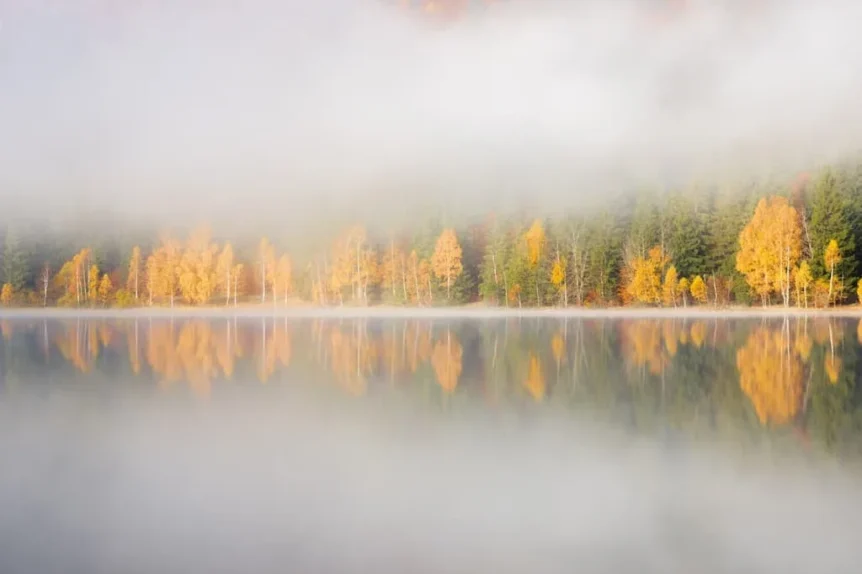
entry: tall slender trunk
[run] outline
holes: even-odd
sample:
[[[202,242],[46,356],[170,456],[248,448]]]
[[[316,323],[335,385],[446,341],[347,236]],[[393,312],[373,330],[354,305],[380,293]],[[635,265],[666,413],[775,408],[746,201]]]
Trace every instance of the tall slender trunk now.
[[[391,283],[391,288],[393,299],[395,299],[396,295],[396,263],[394,249],[394,240],[390,238],[390,251],[391,273],[390,281]]]
[[[226,282],[225,287],[226,299],[225,306],[228,306],[230,304],[231,292],[231,272],[229,267],[226,274]]]
[[[266,271],[265,259],[262,255],[261,262],[261,303],[265,303],[266,291],[266,280],[267,282]]]
[[[834,262],[830,267],[830,277],[829,286],[828,305],[832,304],[833,298],[833,291],[834,269]]]

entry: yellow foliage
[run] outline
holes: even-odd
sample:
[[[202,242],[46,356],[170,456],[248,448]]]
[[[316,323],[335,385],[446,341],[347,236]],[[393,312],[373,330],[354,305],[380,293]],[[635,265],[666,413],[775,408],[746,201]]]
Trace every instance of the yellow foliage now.
[[[707,301],[707,289],[706,284],[702,277],[698,275],[691,281],[690,290],[691,294],[694,300],[701,304],[705,304]]]
[[[546,241],[546,235],[541,220],[536,219],[525,234],[524,238],[527,248],[527,258],[530,266],[536,268],[544,252]]]
[[[435,250],[432,256],[431,263],[434,274],[441,280],[445,280],[447,288],[447,300],[450,299],[452,282],[462,273],[463,268],[462,261],[462,249],[458,241],[457,235],[453,229],[445,229],[441,234],[436,243]]]
[[[631,278],[626,290],[633,299],[641,303],[652,304],[661,303],[661,276],[662,270],[668,261],[662,250],[658,245],[649,250],[648,257],[635,257],[629,264],[629,274]]]
[[[662,297],[663,303],[667,306],[676,306],[678,301],[679,285],[678,274],[674,265],[671,265],[667,270],[662,288]]]
[[[551,272],[551,276],[550,278],[551,282],[557,289],[561,289],[565,282],[566,276],[566,258],[558,258],[555,262]]]
[[[802,261],[793,271],[793,279],[797,294],[797,304],[798,306],[801,300],[806,308],[808,304],[808,290],[811,286],[813,279],[810,267],[807,261]]]
[[[14,291],[13,286],[9,283],[5,283],[0,290],[0,304],[8,307],[12,304],[14,297]]]
[[[684,306],[687,305],[687,296],[689,292],[690,286],[690,281],[684,277],[679,280],[677,292],[681,298]]]
[[[842,259],[838,243],[835,239],[831,239],[824,251],[824,263],[827,269],[834,270],[834,267],[840,263]]]
[[[133,247],[129,265],[126,287],[134,296],[135,301],[137,301],[139,297],[139,292],[141,284],[142,260],[140,246]]]
[[[113,289],[112,283],[108,274],[103,274],[98,287],[98,297],[99,301],[103,306],[107,306],[109,304]]]
[[[88,274],[88,293],[87,297],[91,304],[95,304],[98,300],[99,294],[99,287],[100,275],[99,268],[94,264],[90,266]]]
[[[759,295],[765,305],[770,293],[776,292],[782,295],[787,306],[789,302],[791,271],[800,257],[802,249],[802,230],[798,213],[785,197],[773,196],[768,198],[761,199],[751,220],[741,232],[739,240],[740,248],[737,254],[736,268],[742,274],[753,291]]]

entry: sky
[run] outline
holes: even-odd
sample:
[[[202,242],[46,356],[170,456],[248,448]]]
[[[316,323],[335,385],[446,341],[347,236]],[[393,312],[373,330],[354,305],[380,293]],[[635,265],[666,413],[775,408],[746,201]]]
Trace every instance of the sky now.
[[[250,229],[273,222],[300,228],[349,219],[391,221],[436,209],[449,218],[524,206],[539,212],[581,212],[635,188],[803,169],[857,152],[861,145],[862,38],[857,32],[862,5],[846,0],[690,1],[688,11],[676,14],[658,12],[650,0],[507,2],[444,27],[374,0],[127,1],[0,0],[0,204],[7,216],[38,213],[73,218],[95,212],[155,223],[194,218],[218,221]]]

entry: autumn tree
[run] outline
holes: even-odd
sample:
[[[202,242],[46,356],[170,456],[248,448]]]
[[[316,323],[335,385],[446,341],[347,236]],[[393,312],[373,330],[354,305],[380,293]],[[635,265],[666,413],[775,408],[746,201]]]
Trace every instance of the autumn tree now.
[[[0,289],[0,304],[8,307],[12,304],[14,297],[14,289],[11,283],[3,283],[2,289]]]
[[[664,282],[662,288],[662,298],[665,305],[677,307],[679,281],[676,268],[674,265],[670,265],[665,275]]]
[[[182,254],[180,243],[169,235],[163,235],[161,243],[150,255],[147,260],[147,285],[150,303],[155,299],[168,299],[170,306],[173,307],[179,284],[179,277]]]
[[[698,275],[691,281],[690,290],[692,296],[694,300],[701,304],[705,304],[707,301],[707,288],[702,276]]]
[[[568,306],[568,301],[567,276],[566,272],[567,262],[566,258],[560,256],[558,251],[557,257],[552,268],[550,280],[562,299],[564,308]]]
[[[781,295],[786,307],[790,302],[790,287],[792,270],[800,257],[802,249],[802,230],[798,213],[785,197],[774,196],[761,199],[750,222],[742,230],[739,240],[740,247],[737,257],[736,269],[745,276],[748,285],[760,296],[764,307],[771,293],[776,292]]]
[[[230,243],[226,242],[217,259],[215,272],[217,277],[216,282],[216,286],[224,296],[226,306],[230,303],[233,283],[234,259],[233,249]]]
[[[112,294],[113,288],[109,275],[105,272],[102,276],[99,282],[98,291],[98,300],[102,306],[108,306]]]
[[[797,305],[799,305],[801,300],[807,309],[808,303],[808,290],[812,283],[813,279],[810,267],[807,261],[802,261],[794,271],[794,282],[797,292]],[[802,291],[800,300],[800,289]]]
[[[277,263],[274,275],[273,288],[273,297],[279,296],[283,298],[285,306],[288,301],[288,296],[292,287],[292,265],[290,257],[284,253],[279,259]]]
[[[139,291],[142,262],[141,255],[141,251],[139,246],[134,246],[132,252],[129,263],[127,281],[126,285],[128,290],[134,294],[135,302],[139,301]]]
[[[257,251],[257,261],[258,277],[260,282],[261,296],[261,303],[264,303],[266,299],[266,292],[267,284],[271,282],[271,276],[273,275],[275,266],[275,259],[274,248],[266,237],[260,240]]]
[[[435,249],[431,259],[431,263],[435,276],[441,280],[445,280],[447,291],[447,301],[451,299],[451,288],[453,281],[463,272],[462,257],[462,249],[458,241],[457,235],[453,229],[448,228],[443,230],[436,243]]]
[[[240,263],[234,265],[232,274],[233,278],[233,288],[232,293],[233,297],[234,307],[237,307],[238,295],[241,294],[246,295],[246,284],[244,278],[244,264]]]
[[[99,293],[100,272],[98,266],[92,263],[88,272],[88,301],[93,305],[98,301]]]
[[[690,281],[684,277],[679,280],[677,290],[683,303],[683,307],[687,307],[687,303],[688,295],[690,291]]]
[[[650,249],[646,257],[635,256],[629,263],[629,270],[628,274],[630,278],[627,288],[628,294],[637,302],[648,304],[657,304],[661,302],[662,294],[662,287],[661,280],[662,270],[668,262],[660,246],[656,246]]]
[[[217,278],[215,274],[215,259],[218,248],[212,241],[209,227],[201,226],[190,233],[179,261],[178,274],[178,282],[180,291],[187,304],[204,304],[209,301],[214,291]]]
[[[541,265],[544,257],[546,246],[546,236],[542,220],[536,219],[524,235],[524,242],[526,246],[528,268],[533,271],[533,280],[535,284],[536,302],[540,307],[542,303],[539,278]]]
[[[836,266],[841,263],[842,257],[838,244],[835,239],[831,239],[827,245],[824,252],[824,262],[826,269],[829,274],[829,292],[828,299],[830,303],[834,303],[834,279]]]

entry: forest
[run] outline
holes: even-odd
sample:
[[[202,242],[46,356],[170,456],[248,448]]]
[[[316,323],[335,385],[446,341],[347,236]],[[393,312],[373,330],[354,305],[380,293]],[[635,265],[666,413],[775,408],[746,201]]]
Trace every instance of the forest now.
[[[627,194],[609,204],[540,216],[530,210],[460,219],[438,215],[406,232],[360,222],[328,230],[327,238],[299,242],[280,237],[235,237],[206,225],[147,233],[92,230],[54,231],[47,225],[6,221],[0,252],[0,302],[3,306],[128,307],[192,305],[355,306],[378,305],[431,306],[478,304],[503,307],[740,306],[825,307],[858,303],[862,254],[862,165],[834,165],[811,174],[724,187],[693,185],[677,190],[656,190]]]

